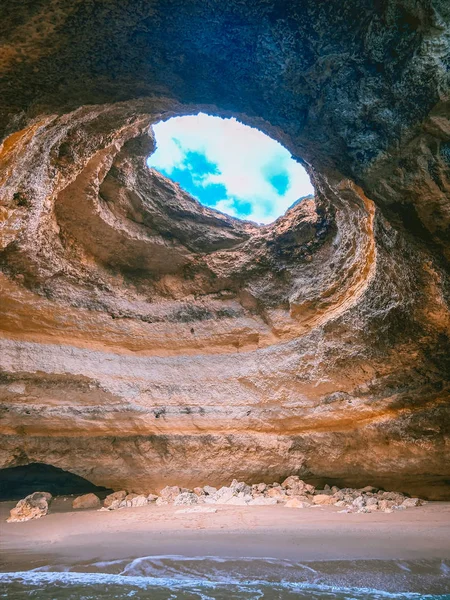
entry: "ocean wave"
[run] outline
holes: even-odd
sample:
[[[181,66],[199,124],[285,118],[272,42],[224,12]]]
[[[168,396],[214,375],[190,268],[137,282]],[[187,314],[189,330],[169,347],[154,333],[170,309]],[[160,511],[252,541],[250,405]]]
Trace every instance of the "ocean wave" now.
[[[218,581],[192,578],[156,577],[103,573],[49,572],[35,570],[9,573],[0,573],[0,597],[12,600],[31,597],[31,592],[39,591],[39,598],[44,600],[57,597],[74,599],[81,598],[124,598],[179,599],[217,600],[233,598],[245,600],[256,600],[260,598],[311,600],[450,600],[450,595],[436,595],[412,593],[395,593],[366,588],[348,588],[320,584],[259,580],[246,581],[238,580]]]

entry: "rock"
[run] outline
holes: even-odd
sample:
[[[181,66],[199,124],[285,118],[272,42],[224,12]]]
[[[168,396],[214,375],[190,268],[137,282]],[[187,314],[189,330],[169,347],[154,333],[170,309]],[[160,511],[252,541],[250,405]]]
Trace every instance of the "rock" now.
[[[52,499],[52,495],[47,492],[34,492],[18,502],[14,508],[10,512],[10,516],[7,520],[7,522],[22,522],[43,517],[48,513],[49,505]]]
[[[139,507],[144,506],[148,504],[148,498],[144,495],[135,495],[131,500],[130,504],[129,505],[127,501],[127,506],[135,507]]]
[[[281,487],[286,488],[290,488],[298,485],[301,479],[297,476],[290,476],[284,480],[281,484]]]
[[[275,505],[277,504],[277,500],[276,498],[272,498],[264,497],[260,496],[262,497],[251,498],[253,499],[248,502],[249,505],[256,506],[262,506]]]
[[[224,504],[235,495],[232,489],[224,486],[217,491],[213,494],[206,497],[205,500],[206,503],[211,503]]]
[[[136,496],[137,498],[138,494],[133,492],[128,494],[127,494],[125,498],[121,501],[120,506],[121,507],[131,507],[132,505],[132,501]]]
[[[103,504],[105,508],[109,508],[113,510],[119,507],[120,503],[126,499],[127,492],[123,490],[121,491],[115,492],[107,496],[104,500]]]
[[[364,493],[369,492],[374,493],[378,492],[378,488],[371,486],[366,486],[363,488],[359,489],[360,494],[361,493]]]
[[[261,483],[257,484],[256,488],[258,492],[263,493],[267,490],[267,485],[264,483]]]
[[[355,508],[360,509],[364,507],[366,503],[364,498],[363,496],[359,496],[353,500],[352,504]]]
[[[205,495],[204,489],[200,487],[196,487],[193,489],[193,493],[200,497]]]
[[[174,500],[174,505],[178,506],[179,505],[191,505],[198,504],[199,500],[199,497],[194,493],[187,492],[183,492],[175,497]]]
[[[243,493],[247,495],[251,495],[252,489],[251,491],[251,487],[244,482],[238,482],[237,480],[233,480],[230,486],[230,488],[235,494],[239,493]]]
[[[268,496],[266,497],[272,498],[281,499],[286,497],[286,492],[280,487],[275,487],[268,490],[266,495]]]
[[[158,495],[153,494],[149,494],[147,497],[148,503],[153,503],[157,501],[159,497]]]
[[[313,504],[318,505],[331,505],[335,503],[335,499],[331,495],[325,494],[320,494],[313,496],[312,499]]]
[[[420,506],[424,503],[418,498],[407,498],[402,502],[401,506],[405,508],[407,508]]]
[[[378,506],[378,502],[377,498],[371,497],[365,499],[365,504],[367,507],[372,506]]]
[[[177,486],[167,486],[160,491],[159,497],[156,501],[156,505],[163,505],[170,504],[174,502],[176,497],[182,493],[181,488]]]
[[[300,500],[298,498],[292,497],[294,498],[291,498],[286,502],[285,507],[290,508],[306,508],[311,506],[311,503]]]
[[[379,500],[378,504],[379,510],[380,510],[384,512],[392,512],[391,509],[394,505],[394,502],[392,501],[386,500],[382,499],[384,500]]]
[[[210,486],[209,487],[208,485],[203,487],[203,490],[206,495],[210,495],[210,496],[216,493],[217,492],[217,488]]]
[[[94,493],[89,493],[78,497],[73,500],[72,507],[75,509],[97,509],[101,507],[101,503],[100,499]]]

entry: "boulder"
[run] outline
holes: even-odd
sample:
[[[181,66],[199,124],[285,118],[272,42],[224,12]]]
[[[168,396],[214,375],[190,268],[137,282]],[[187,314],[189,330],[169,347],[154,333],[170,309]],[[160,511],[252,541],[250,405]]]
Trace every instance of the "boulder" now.
[[[244,482],[238,482],[237,480],[233,480],[230,486],[230,487],[236,495],[238,493],[243,493],[247,495],[251,495],[252,489],[251,491],[251,487]]]
[[[10,512],[10,516],[7,520],[7,522],[22,522],[43,517],[48,513],[49,505],[52,499],[52,495],[47,492],[34,492],[18,502],[14,508]]]
[[[217,492],[217,488],[207,485],[203,487],[203,490],[206,495],[210,495],[210,496],[216,493]]]
[[[311,503],[300,500],[296,497],[292,497],[286,502],[285,507],[290,508],[306,508],[311,506]]]
[[[182,492],[181,488],[177,486],[167,486],[161,490],[159,497],[156,502],[157,505],[165,505],[173,503],[176,497],[180,495]]]
[[[269,489],[266,495],[270,498],[283,499],[286,497],[286,491],[280,487],[274,487],[270,489]]]
[[[199,498],[195,493],[187,492],[183,492],[174,498],[174,505],[178,506],[181,505],[193,505],[198,504],[199,500]]]
[[[281,484],[281,487],[286,488],[290,488],[298,484],[300,480],[301,479],[297,476],[290,476],[284,480]]]
[[[353,500],[352,504],[355,508],[360,509],[364,507],[366,503],[364,498],[363,496],[359,496]]]
[[[104,500],[103,504],[105,508],[108,508],[112,510],[118,508],[121,502],[125,499],[127,495],[127,491],[121,490],[123,491],[118,491],[108,495]]]
[[[160,497],[157,495],[153,494],[149,494],[147,497],[148,503],[152,503],[156,502],[156,500]]]
[[[224,486],[218,490],[212,495],[206,496],[205,501],[207,503],[226,504],[228,500],[234,496],[234,493],[232,489]]]
[[[405,508],[415,507],[423,505],[423,501],[418,498],[407,498],[402,502],[401,506]]]
[[[144,495],[136,495],[129,501],[127,501],[127,506],[135,507],[139,507],[144,506],[148,504],[148,498]]]
[[[94,493],[89,493],[78,497],[73,500],[72,507],[75,509],[97,509],[101,507],[101,503],[100,499]]]
[[[318,505],[330,505],[335,504],[336,501],[334,497],[330,495],[326,494],[319,494],[314,496],[313,495],[312,500],[313,504]]]
[[[132,505],[132,500],[139,495],[136,493],[130,493],[121,501],[120,506],[121,507],[131,507]]]

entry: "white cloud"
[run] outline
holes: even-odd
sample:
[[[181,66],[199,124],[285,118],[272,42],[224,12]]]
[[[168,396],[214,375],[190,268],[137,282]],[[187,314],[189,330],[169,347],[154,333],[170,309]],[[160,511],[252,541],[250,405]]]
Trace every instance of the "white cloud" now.
[[[157,144],[157,151],[149,158],[149,165],[170,175],[175,168],[182,168],[187,152],[191,151],[204,153],[209,161],[218,165],[219,174],[208,174],[198,180],[204,187],[212,183],[223,184],[227,191],[226,197],[214,204],[215,208],[234,216],[247,218],[258,222],[269,223],[285,212],[288,207],[300,197],[314,193],[309,177],[303,167],[292,158],[289,152],[278,143],[258,130],[244,125],[233,119],[223,119],[202,114],[194,116],[178,117],[154,125]],[[289,179],[289,185],[284,193],[279,193],[269,181],[271,175],[285,173]],[[243,216],[239,209],[239,202],[251,204],[251,213]]]

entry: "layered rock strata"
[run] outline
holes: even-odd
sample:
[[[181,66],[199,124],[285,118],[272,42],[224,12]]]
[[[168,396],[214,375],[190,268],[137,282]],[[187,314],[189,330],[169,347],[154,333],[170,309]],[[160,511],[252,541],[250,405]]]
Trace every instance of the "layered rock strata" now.
[[[302,2],[301,10],[276,3],[123,2],[99,3],[94,13],[83,3],[45,1],[5,15],[0,154],[0,328],[1,468],[41,461],[75,473],[100,486],[146,493],[166,485],[223,484],[234,476],[252,483],[297,473],[306,479],[354,486],[371,484],[434,498],[449,497],[450,457],[448,264],[450,132],[448,117],[448,7],[446,3],[372,2]],[[155,147],[150,125],[162,118],[199,111],[236,117],[271,134],[305,162],[316,188],[316,198],[298,203],[272,225],[261,227],[206,209],[168,179],[146,167],[145,160]]]

